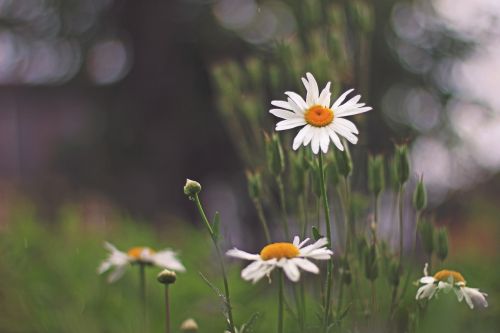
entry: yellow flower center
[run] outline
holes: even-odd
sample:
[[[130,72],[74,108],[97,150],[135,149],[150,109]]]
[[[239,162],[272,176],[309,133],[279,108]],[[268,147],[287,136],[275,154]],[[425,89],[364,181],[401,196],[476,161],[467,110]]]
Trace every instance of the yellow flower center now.
[[[266,246],[261,250],[260,255],[263,260],[277,259],[286,258],[290,259],[299,256],[299,250],[296,246],[291,243],[283,242],[279,243],[273,243]]]
[[[452,278],[454,283],[462,282],[465,283],[465,280],[461,273],[455,271],[447,270],[441,270],[434,275],[434,279],[444,282],[448,282],[450,278]]]
[[[128,256],[136,260],[142,259],[141,258],[141,256],[143,253],[154,254],[155,251],[148,247],[134,247],[130,249],[129,249],[127,253]]]
[[[305,119],[307,123],[313,126],[318,127],[323,127],[331,124],[334,118],[334,113],[331,109],[318,105],[314,105],[308,109],[305,113]]]

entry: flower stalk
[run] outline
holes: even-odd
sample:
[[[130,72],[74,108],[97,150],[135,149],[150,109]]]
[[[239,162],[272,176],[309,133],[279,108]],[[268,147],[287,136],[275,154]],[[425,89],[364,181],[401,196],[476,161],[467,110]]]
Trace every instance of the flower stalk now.
[[[231,333],[235,333],[235,327],[233,319],[231,302],[230,297],[229,286],[226,271],[221,252],[220,248],[218,244],[217,237],[204,211],[203,207],[199,198],[198,192],[194,192],[190,197],[195,203],[201,217],[213,242],[216,253],[219,263],[221,272],[223,279],[225,299],[226,311],[227,309],[228,328]]]
[[[323,203],[325,218],[326,232],[326,236],[328,241],[328,245],[330,248],[332,244],[331,239],[331,235],[330,212],[329,205],[326,190],[326,185],[324,177],[325,173],[324,165],[323,160],[323,154],[319,154],[318,159],[319,163],[320,183],[321,195]],[[323,328],[325,333],[328,331],[330,312],[331,295],[332,287],[332,281],[333,261],[329,260],[327,264],[326,286],[325,299],[324,310],[325,308],[324,317],[324,322]]]

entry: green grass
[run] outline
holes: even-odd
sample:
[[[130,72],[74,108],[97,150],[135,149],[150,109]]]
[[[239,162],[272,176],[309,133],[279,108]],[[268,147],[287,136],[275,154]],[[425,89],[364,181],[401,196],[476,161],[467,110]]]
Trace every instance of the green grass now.
[[[10,333],[19,332],[81,333],[102,332],[141,332],[141,313],[138,289],[138,267],[130,267],[122,279],[113,284],[107,284],[105,277],[96,274],[97,265],[107,256],[102,243],[107,240],[124,250],[132,246],[147,245],[157,249],[168,247],[178,250],[188,272],[178,274],[178,279],[171,289],[173,326],[175,332],[184,318],[193,317],[199,322],[201,332],[224,332],[224,320],[221,314],[222,303],[197,273],[202,271],[217,286],[222,287],[210,241],[206,234],[186,223],[170,223],[168,227],[154,228],[146,223],[140,223],[119,215],[109,221],[97,223],[82,222],[75,207],[65,207],[56,221],[40,221],[31,205],[23,204],[16,209],[8,224],[0,233],[0,332]],[[444,295],[429,303],[425,319],[421,321],[421,332],[497,332],[500,324],[497,300],[500,295],[500,268],[493,262],[494,258],[480,260],[476,257],[452,258],[448,266],[452,268],[460,267],[472,287],[478,287],[489,293],[490,308],[473,312],[463,303],[457,303],[454,294]],[[240,263],[236,262],[230,265],[229,276],[236,322],[240,325],[256,312],[261,314],[254,332],[274,332],[276,324],[276,296],[275,283],[269,284],[264,280],[255,285],[245,282],[239,277]],[[147,270],[148,305],[151,332],[163,332],[163,286],[156,282],[157,267]],[[376,283],[379,307],[386,307],[391,294],[384,279],[379,279]],[[308,312],[309,332],[315,332],[316,314],[321,311],[315,299],[308,298]],[[317,289],[323,280],[309,274],[307,278],[309,289]],[[286,332],[297,332],[297,325],[288,313],[286,317],[287,327]],[[410,285],[405,302],[412,302],[416,286]],[[360,328],[370,327],[369,318],[357,318]],[[369,295],[368,290],[360,290],[361,295]],[[293,298],[289,297],[289,302],[293,308]],[[379,322],[384,322],[386,318],[378,318]]]

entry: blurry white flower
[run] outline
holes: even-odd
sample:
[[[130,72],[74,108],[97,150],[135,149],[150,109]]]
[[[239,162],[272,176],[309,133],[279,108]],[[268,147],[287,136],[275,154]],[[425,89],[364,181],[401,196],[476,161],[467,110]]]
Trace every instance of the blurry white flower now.
[[[272,271],[277,267],[282,269],[290,280],[294,282],[298,281],[300,277],[300,273],[299,268],[306,271],[317,274],[319,273],[319,268],[307,259],[325,260],[329,260],[334,252],[325,247],[328,243],[327,238],[322,238],[310,245],[304,246],[309,240],[308,238],[301,242],[298,236],[295,236],[293,243],[283,242],[270,244],[264,247],[259,254],[251,254],[234,248],[226,252],[227,256],[254,261],[241,271],[242,278],[248,281],[250,280],[255,283],[265,276],[269,278]]]
[[[428,276],[427,268],[429,264],[426,264],[424,270],[424,277],[420,278],[420,283],[425,284],[419,288],[416,295],[417,300],[426,298],[430,299],[441,291],[448,292],[453,289],[460,303],[464,299],[471,309],[478,305],[483,307],[487,307],[488,303],[486,299],[487,294],[479,291],[479,289],[466,287],[466,282],[461,273],[449,270],[442,270],[438,272],[433,276]]]
[[[148,265],[154,265],[159,267],[182,272],[186,269],[178,259],[177,255],[174,251],[167,249],[157,252],[148,247],[134,247],[128,250],[126,253],[119,250],[113,245],[105,241],[104,247],[110,252],[108,258],[102,262],[98,268],[98,273],[101,274],[112,268],[115,268],[108,277],[108,282],[112,283],[119,279],[124,273],[129,264],[134,264],[136,263]]]
[[[365,103],[358,103],[361,97],[360,94],[343,103],[347,96],[353,89],[346,91],[330,106],[330,102],[331,94],[329,81],[320,94],[316,80],[311,73],[306,73],[307,78],[302,78],[303,83],[307,91],[306,99],[304,100],[301,96],[294,92],[284,92],[288,97],[287,101],[273,101],[270,103],[279,109],[271,109],[270,113],[284,120],[277,123],[276,128],[277,131],[286,130],[301,126],[303,127],[296,136],[293,142],[293,149],[296,150],[302,145],[307,146],[311,142],[312,150],[316,155],[320,148],[326,154],[331,140],[339,150],[343,150],[344,148],[338,135],[345,137],[351,143],[356,144],[358,140],[356,134],[359,133],[355,125],[344,117],[366,112],[373,109],[365,105]]]

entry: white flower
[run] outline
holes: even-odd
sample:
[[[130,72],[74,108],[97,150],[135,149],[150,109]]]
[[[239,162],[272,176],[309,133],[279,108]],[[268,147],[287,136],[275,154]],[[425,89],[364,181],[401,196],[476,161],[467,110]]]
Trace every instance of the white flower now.
[[[185,272],[185,268],[178,259],[176,253],[169,249],[167,249],[157,252],[148,247],[134,247],[128,250],[126,253],[119,250],[113,245],[105,241],[104,247],[110,252],[108,258],[102,262],[98,268],[98,274],[101,274],[114,267],[114,269],[108,277],[108,282],[111,283],[117,281],[124,273],[129,264],[140,263],[140,264],[153,265],[163,268],[181,272]]]
[[[448,270],[442,270],[438,272],[433,276],[429,276],[427,270],[428,264],[425,264],[424,271],[424,277],[420,278],[420,283],[425,284],[419,288],[416,295],[417,300],[426,298],[431,299],[441,291],[448,292],[452,290],[456,293],[459,303],[464,299],[471,309],[478,305],[483,307],[487,307],[488,303],[486,299],[487,294],[479,291],[479,289],[466,287],[466,282],[463,276],[459,272]]]
[[[296,282],[299,280],[300,276],[299,268],[305,271],[318,274],[320,269],[308,259],[325,260],[329,260],[334,252],[324,246],[328,244],[327,238],[322,238],[310,245],[304,246],[309,240],[308,238],[301,242],[298,236],[295,236],[293,243],[285,242],[269,244],[262,249],[259,254],[253,254],[242,251],[235,248],[227,251],[227,255],[232,257],[254,261],[241,271],[241,275],[243,279],[255,283],[265,276],[269,278],[272,271],[277,267],[283,269],[286,275],[291,281]]]
[[[320,147],[324,154],[327,152],[331,140],[339,150],[343,150],[344,148],[338,135],[341,135],[354,145],[358,140],[356,134],[360,134],[355,125],[344,117],[366,112],[372,110],[370,106],[365,106],[365,103],[358,103],[361,97],[360,94],[343,103],[347,96],[353,89],[344,92],[334,103],[330,105],[331,92],[330,91],[330,81],[320,93],[316,81],[311,73],[307,73],[306,78],[302,78],[303,83],[307,91],[306,99],[304,100],[301,96],[294,92],[284,92],[288,97],[287,101],[271,101],[272,105],[278,107],[278,109],[271,109],[270,113],[284,120],[277,123],[276,130],[279,131],[291,129],[296,127],[303,126],[296,136],[293,142],[293,149],[297,150],[301,145],[308,146],[311,142],[312,150],[316,155],[319,151]]]

